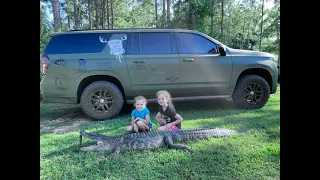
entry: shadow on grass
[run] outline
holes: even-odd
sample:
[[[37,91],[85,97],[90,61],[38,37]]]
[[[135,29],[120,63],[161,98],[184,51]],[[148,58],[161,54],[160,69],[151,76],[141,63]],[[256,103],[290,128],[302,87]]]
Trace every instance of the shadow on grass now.
[[[204,127],[208,128],[211,127],[222,127],[234,129],[250,129],[254,128],[264,130],[268,129],[266,122],[270,123],[272,122],[280,124],[279,119],[280,110],[273,106],[279,106],[279,101],[271,98],[264,108],[255,110],[247,110],[235,108],[231,100],[215,100],[217,101],[206,100],[186,102],[180,102],[174,103],[177,111],[184,119],[182,126],[183,129],[190,129]],[[125,127],[130,124],[131,112],[133,109],[132,105],[125,105],[123,110],[116,118],[103,121],[92,121],[88,120],[86,123],[78,125],[78,129],[73,127],[72,131],[80,129],[88,130],[93,129],[92,133],[102,133],[106,135],[119,135],[125,133]],[[44,119],[49,119],[49,117],[57,116],[60,112],[60,117],[69,113],[76,113],[85,118],[85,117],[80,108],[81,107],[74,107],[66,108],[64,107],[63,111],[52,108],[46,108],[40,116]],[[151,112],[151,118],[154,123],[154,130],[159,127],[154,118],[158,109],[158,105],[155,103],[149,103],[148,107]],[[49,122],[56,128],[60,128],[66,126],[66,122],[76,122],[77,118],[64,121],[62,117],[59,121],[53,121]],[[42,120],[39,125],[44,124],[49,121]]]
[[[177,112],[179,113],[180,109],[182,111],[193,110],[191,111],[202,110],[219,110],[236,109],[233,104],[231,100],[199,100],[195,101],[177,102],[174,102],[174,106],[175,106]],[[120,114],[124,114],[129,113],[131,114],[132,109],[133,111],[133,106],[129,104],[126,104]],[[158,104],[156,103],[148,103],[147,107],[148,107],[151,112],[158,112]]]
[[[126,126],[129,124],[131,116],[130,115],[132,110],[134,109],[132,105],[128,104],[124,105],[123,109],[116,118],[108,120],[102,121],[91,121],[91,119],[85,117],[80,107],[76,105],[69,106],[67,105],[52,104],[48,104],[42,103],[44,104],[40,104],[40,125],[47,124],[51,124],[57,127],[66,126],[64,119],[68,119],[69,122],[72,118],[67,116],[71,114],[77,114],[80,116],[82,116],[81,119],[85,118],[89,121],[93,122],[93,124],[107,124],[111,123],[111,125],[118,122],[120,126],[121,124]],[[186,114],[189,115],[188,111],[196,112],[199,111],[215,111],[232,109],[234,108],[232,102],[224,100],[211,101],[203,100],[202,101],[192,102],[179,102],[175,103],[176,111],[183,116]],[[153,120],[158,110],[158,105],[155,103],[148,103],[148,107],[151,112],[151,117]],[[76,117],[75,119],[71,121],[77,121]]]

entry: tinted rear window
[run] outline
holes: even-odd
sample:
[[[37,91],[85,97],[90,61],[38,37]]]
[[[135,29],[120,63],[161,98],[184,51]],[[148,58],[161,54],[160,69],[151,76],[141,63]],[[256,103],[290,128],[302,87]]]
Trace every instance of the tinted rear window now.
[[[115,39],[119,39],[118,36],[121,38],[123,34],[98,33],[90,33],[86,34],[70,34],[64,35],[54,36],[48,44],[45,50],[46,54],[63,54],[84,53],[96,53],[100,52],[104,49],[107,44],[108,43],[101,43],[99,37],[99,36],[103,37],[103,39],[108,41],[111,39],[109,38]]]

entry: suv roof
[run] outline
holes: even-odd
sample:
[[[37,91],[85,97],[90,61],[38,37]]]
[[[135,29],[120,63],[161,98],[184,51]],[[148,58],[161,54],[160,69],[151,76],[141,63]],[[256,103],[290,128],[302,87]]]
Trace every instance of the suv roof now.
[[[70,34],[74,34],[91,33],[95,33],[112,32],[118,32],[120,31],[125,32],[123,31],[130,32],[167,32],[199,32],[194,30],[180,29],[176,29],[158,28],[120,28],[118,29],[96,29],[78,30],[74,30],[62,32],[57,32],[52,34],[53,36],[57,35]]]

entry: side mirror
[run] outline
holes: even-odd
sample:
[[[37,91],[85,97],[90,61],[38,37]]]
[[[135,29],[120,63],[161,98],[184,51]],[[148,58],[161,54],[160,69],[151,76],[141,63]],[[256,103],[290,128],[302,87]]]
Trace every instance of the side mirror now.
[[[220,44],[218,44],[218,50],[221,56],[226,56],[226,51],[224,47]]]

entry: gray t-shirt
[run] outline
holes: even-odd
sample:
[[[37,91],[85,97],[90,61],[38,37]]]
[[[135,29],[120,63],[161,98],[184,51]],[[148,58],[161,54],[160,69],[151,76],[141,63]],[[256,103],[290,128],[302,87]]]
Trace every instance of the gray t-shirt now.
[[[159,106],[159,111],[162,117],[166,119],[167,123],[169,123],[173,122],[177,120],[175,117],[177,113],[176,112],[175,108],[171,105],[169,105],[164,112],[162,106]],[[176,125],[180,130],[181,128],[181,123],[179,123],[177,124]]]

